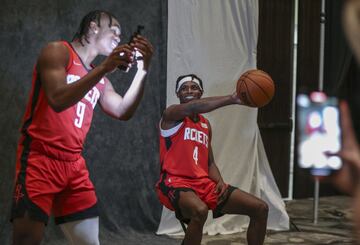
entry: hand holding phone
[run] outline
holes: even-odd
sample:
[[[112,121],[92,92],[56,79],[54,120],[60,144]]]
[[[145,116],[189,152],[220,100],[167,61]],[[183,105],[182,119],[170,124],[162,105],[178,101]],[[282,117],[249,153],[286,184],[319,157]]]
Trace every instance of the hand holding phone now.
[[[140,25],[138,25],[137,28],[138,29],[134,32],[129,41],[128,44],[131,44],[132,43],[134,38],[138,35],[141,35],[141,33],[144,28],[144,26]],[[128,72],[130,68],[130,67],[122,65],[118,66],[119,69],[125,72]],[[134,59],[132,60],[136,60],[135,57],[133,57]]]
[[[352,124],[353,124],[349,107],[346,101],[342,101],[339,106],[340,110],[341,118],[342,140],[342,149],[340,153],[341,157],[343,161],[343,165],[341,169],[334,175],[329,179],[341,192],[346,193],[350,195],[355,195],[360,192],[360,185],[358,184],[360,177],[360,149],[358,141]]]
[[[301,168],[306,168],[310,169],[312,175],[321,176],[330,175],[333,171],[338,170],[342,167],[342,161],[338,154],[341,149],[341,140],[340,117],[338,103],[338,99],[334,97],[328,97],[325,93],[319,92],[313,92],[308,95],[306,94],[299,94],[297,97],[297,124],[298,142],[297,147],[298,159],[298,163]]]

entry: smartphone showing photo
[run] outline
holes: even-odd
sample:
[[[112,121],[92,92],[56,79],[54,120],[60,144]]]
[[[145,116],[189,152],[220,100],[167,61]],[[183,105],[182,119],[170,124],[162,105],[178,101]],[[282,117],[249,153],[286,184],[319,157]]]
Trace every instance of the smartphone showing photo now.
[[[338,99],[335,97],[328,97],[324,92],[313,92],[309,94],[299,94],[296,99],[297,111],[296,117],[297,133],[297,151],[299,167],[309,169],[312,175],[321,176],[325,176],[330,174],[334,171],[339,170],[342,166],[342,160],[337,154],[341,148],[341,139],[340,116],[338,105]]]

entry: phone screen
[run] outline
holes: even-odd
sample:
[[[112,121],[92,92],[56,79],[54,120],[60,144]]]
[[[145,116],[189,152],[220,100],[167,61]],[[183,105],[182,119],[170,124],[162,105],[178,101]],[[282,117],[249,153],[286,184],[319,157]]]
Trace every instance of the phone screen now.
[[[338,105],[338,99],[335,97],[328,97],[325,93],[319,92],[313,92],[309,94],[299,94],[296,99],[297,109],[297,122],[298,142],[297,147],[298,159],[298,163],[301,168],[310,168],[311,174],[319,176],[325,176],[330,174],[335,170],[341,169],[342,164],[342,160],[337,154],[341,148],[341,139],[340,116]]]

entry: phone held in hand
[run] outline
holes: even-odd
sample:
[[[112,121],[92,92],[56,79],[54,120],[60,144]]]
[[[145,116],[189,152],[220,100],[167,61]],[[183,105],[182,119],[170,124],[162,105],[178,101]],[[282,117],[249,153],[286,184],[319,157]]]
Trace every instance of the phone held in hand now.
[[[143,28],[144,30],[144,26],[140,25],[138,25],[137,28],[138,29],[134,32],[129,41],[128,44],[131,44],[133,41],[134,37],[138,36],[136,35],[141,35],[142,33]],[[117,67],[119,68],[119,69],[125,72],[128,72],[130,68],[127,66],[121,65]],[[134,56],[133,58],[135,58]]]
[[[312,92],[308,94],[299,94],[296,99],[297,110],[296,121],[296,129],[298,134],[297,139],[297,147],[298,163],[299,167],[309,169],[312,175],[319,176],[326,176],[339,169],[342,167],[342,159],[337,155],[341,149],[341,137],[340,116],[338,104],[338,99],[335,97],[328,97],[324,92]]]

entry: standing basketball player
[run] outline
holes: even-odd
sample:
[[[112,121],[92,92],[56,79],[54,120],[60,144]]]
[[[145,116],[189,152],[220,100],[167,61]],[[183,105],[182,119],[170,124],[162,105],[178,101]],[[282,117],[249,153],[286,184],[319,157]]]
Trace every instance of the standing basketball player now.
[[[247,232],[247,238],[248,244],[253,245],[263,244],[267,223],[268,207],[265,202],[251,195],[225,183],[215,163],[211,145],[211,127],[207,119],[200,114],[205,113],[227,105],[236,104],[243,104],[235,94],[226,96],[201,98],[203,91],[202,80],[195,75],[191,74],[178,77],[176,84],[176,92],[181,104],[171,105],[164,112],[160,124],[160,149],[161,175],[156,187],[159,198],[162,204],[168,208],[175,211],[176,216],[179,220],[188,224],[183,244],[188,245],[200,245],[202,238],[203,227],[207,218],[208,210],[212,209],[214,218],[219,217],[224,214],[242,214],[250,216],[250,222]]]
[[[94,106],[99,102],[101,107],[108,115],[121,120],[128,120],[133,114],[138,105],[144,91],[144,79],[148,69],[153,52],[153,48],[149,41],[138,34],[131,44],[119,45],[121,30],[119,23],[112,14],[104,11],[92,11],[84,17],[72,43],[61,41],[50,43],[43,48],[34,69],[31,94],[24,118],[17,155],[16,182],[12,209],[13,233],[13,244],[40,244],[43,236],[44,228],[52,211],[55,217],[55,221],[61,228],[71,244],[99,244],[98,233],[98,223],[97,198],[84,160],[81,155],[84,141],[89,129],[92,119]],[[116,70],[118,66],[129,67],[136,64],[137,72],[127,92],[122,96],[116,93],[110,81],[106,78],[107,74]],[[99,66],[93,66],[92,62],[99,55],[107,56]]]

